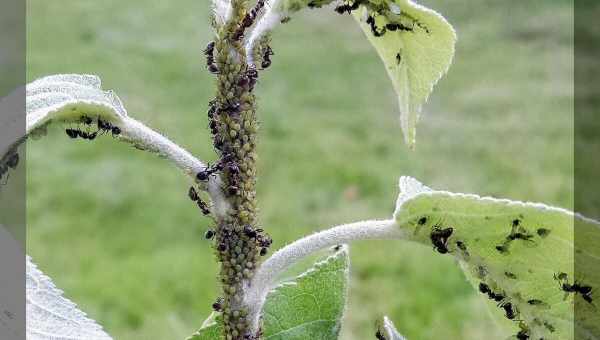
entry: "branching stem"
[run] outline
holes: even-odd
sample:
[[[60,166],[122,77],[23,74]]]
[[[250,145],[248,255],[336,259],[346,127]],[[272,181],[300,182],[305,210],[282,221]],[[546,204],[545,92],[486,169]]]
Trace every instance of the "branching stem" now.
[[[261,311],[268,293],[271,289],[280,275],[292,265],[302,258],[317,251],[333,246],[358,240],[375,239],[400,239],[405,237],[404,232],[399,228],[394,220],[370,220],[341,225],[307,236],[292,243],[277,251],[258,268],[246,292],[246,305],[250,307],[249,314],[250,326],[255,332],[259,327]]]

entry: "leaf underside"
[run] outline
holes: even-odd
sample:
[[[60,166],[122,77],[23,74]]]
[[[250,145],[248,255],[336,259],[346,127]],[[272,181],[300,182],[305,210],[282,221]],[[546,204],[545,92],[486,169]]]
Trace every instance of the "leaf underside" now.
[[[263,309],[263,339],[276,340],[283,339],[290,340],[311,339],[334,340],[338,338],[347,294],[349,271],[349,260],[347,247],[343,246],[332,255],[322,261],[317,263],[310,269],[293,280],[283,283],[272,290],[269,294]],[[204,327],[187,340],[201,340],[218,339],[222,337],[220,321],[218,316],[215,321]]]
[[[26,269],[26,327],[27,339],[32,340],[107,340],[111,339],[94,320],[89,319],[86,314],[79,310],[75,304],[62,296],[62,291],[55,287],[51,280],[38,269],[27,256]]]
[[[600,267],[600,224],[568,211],[539,204],[518,202],[431,190],[411,178],[403,177],[400,182],[401,194],[398,200],[395,217],[399,225],[407,231],[410,239],[431,246],[436,250],[446,247],[449,254],[457,259],[468,279],[478,291],[482,282],[492,290],[492,299],[488,293],[481,293],[482,297],[488,300],[492,313],[499,324],[515,336],[517,332],[527,333],[532,339],[572,339],[578,335],[585,339],[600,339],[600,312],[596,306],[600,300],[586,301],[581,294],[563,291],[562,283],[587,285],[600,290],[600,272],[593,270]],[[452,227],[451,235],[440,246],[437,234]],[[581,239],[574,243],[574,227]],[[566,273],[565,280],[554,279],[561,273]],[[509,321],[507,308],[516,315]],[[492,300],[494,295],[502,295],[501,301]],[[574,253],[578,258],[576,272],[574,266]],[[574,305],[578,309],[574,317]],[[438,241],[435,245],[432,238]]]
[[[361,6],[353,15],[382,60],[398,97],[401,124],[406,143],[413,148],[416,140],[416,127],[422,108],[437,81],[446,73],[453,59],[456,39],[456,35],[451,25],[439,14],[434,11],[408,0],[382,1],[370,0],[370,6]],[[368,18],[373,18],[374,24],[367,23]]]

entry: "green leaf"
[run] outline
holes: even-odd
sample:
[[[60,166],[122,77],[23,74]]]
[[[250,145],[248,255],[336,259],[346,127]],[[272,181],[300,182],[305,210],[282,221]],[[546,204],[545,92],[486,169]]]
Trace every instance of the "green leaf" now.
[[[367,6],[362,6],[352,14],[381,58],[392,81],[393,86],[398,96],[400,111],[400,119],[406,143],[410,146],[414,147],[416,132],[416,127],[422,107],[437,82],[447,71],[452,61],[456,39],[456,35],[453,28],[441,15],[434,11],[408,0],[371,0]],[[369,17],[373,18],[375,22],[373,27],[380,33],[385,30],[382,36],[375,36],[371,25],[367,22]],[[390,25],[395,25],[397,30],[390,30]]]
[[[349,263],[348,250],[346,246],[342,246],[339,250],[324,260],[317,263],[310,269],[292,280],[283,283],[273,289],[268,296],[263,311],[263,339],[274,340],[278,339],[293,340],[308,339],[333,340],[338,338],[347,294],[349,274]],[[205,326],[187,340],[198,340],[221,339],[220,321],[217,317],[217,321]]]
[[[185,340],[214,340],[222,338],[222,322],[220,314],[213,312],[205,321],[200,329]]]
[[[487,300],[495,318],[510,333],[525,332],[533,339],[573,339],[573,327],[576,333],[588,339],[597,339],[600,335],[600,314],[596,305],[597,301],[590,303],[584,300],[582,294],[565,293],[555,276],[565,272],[566,280],[559,282],[572,284],[576,281],[582,285],[588,285],[595,289],[600,287],[600,234],[600,224],[569,211],[540,204],[528,203],[431,190],[412,178],[404,177],[400,181],[400,193],[395,214],[395,218],[400,226],[406,230],[409,238],[443,252],[444,248],[458,260],[469,281],[478,291],[481,283],[487,285],[495,295],[505,296],[501,301],[493,301],[487,293],[480,295]],[[508,320],[506,310],[501,306],[509,302],[518,322]],[[574,228],[578,230],[579,241],[574,244]],[[576,272],[574,268],[574,253],[578,256]],[[578,307],[574,318],[574,305]]]

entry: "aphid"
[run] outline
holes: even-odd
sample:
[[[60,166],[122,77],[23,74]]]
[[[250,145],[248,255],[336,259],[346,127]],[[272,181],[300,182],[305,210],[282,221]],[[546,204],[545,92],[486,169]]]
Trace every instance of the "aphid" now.
[[[193,201],[198,201],[199,197],[198,193],[197,192],[194,187],[190,187],[188,193],[189,198]]]
[[[97,132],[93,132],[88,134],[88,138],[86,139],[90,140],[94,140],[96,138],[97,134]]]
[[[512,279],[517,279],[517,277],[514,273],[506,271],[504,273],[507,278]]]
[[[426,224],[427,222],[427,218],[428,217],[424,216],[420,218],[419,219],[417,222],[418,225],[421,226]]]
[[[508,253],[508,244],[505,243],[505,244],[498,245],[495,247],[497,251],[503,254]]]
[[[215,231],[211,229],[208,229],[205,234],[205,236],[204,234],[205,239],[209,240],[213,238],[215,235]]]
[[[452,227],[441,229],[436,225],[431,232],[430,238],[435,250],[442,254],[448,253],[447,243],[448,239],[453,233],[453,228]]]
[[[484,294],[487,294],[492,291],[491,290],[488,285],[482,282],[479,285],[479,291]]]
[[[258,77],[258,73],[255,66],[253,65],[249,65],[246,71],[246,77],[247,77],[249,81],[248,86],[249,84],[249,91],[251,92],[253,89],[257,81]]]
[[[217,246],[217,250],[221,252],[223,252],[227,250],[227,247],[225,243],[221,243]]]
[[[513,228],[519,226],[520,222],[521,222],[520,219],[514,219],[512,222],[512,226]]]
[[[456,244],[459,249],[467,256],[469,255],[466,245],[461,241],[457,241]]]
[[[81,117],[80,120],[83,124],[89,125],[92,124],[93,120],[91,118],[84,115],[84,116]]]
[[[541,237],[543,238],[546,237],[550,234],[551,230],[544,228],[540,228],[538,229],[537,230],[537,234]]]
[[[198,206],[200,209],[203,215],[208,215],[210,214],[210,210],[208,207],[207,203],[202,200],[199,197],[197,201],[196,201]]]
[[[369,24],[372,32],[375,37],[380,37],[384,35],[386,31],[386,28],[384,27],[380,30],[379,31],[376,25],[374,16],[369,15],[367,18],[366,23]]]
[[[246,236],[250,238],[256,238],[257,234],[256,230],[255,230],[249,225],[245,225],[243,231]]]
[[[516,316],[518,313],[515,306],[514,308],[512,304],[513,303],[507,302],[504,303],[500,304],[500,307],[504,309],[506,318],[510,320],[513,320]]]
[[[551,333],[555,332],[555,327],[547,321],[544,321],[543,324]]]
[[[213,310],[218,312],[222,311],[222,305],[224,301],[225,300],[221,297],[219,297],[212,305]]]
[[[527,301],[528,304],[532,305],[536,306],[534,305],[539,305],[543,304],[543,301],[536,299],[531,299]]]
[[[260,252],[260,256],[265,256],[267,254],[268,250],[267,248],[261,248]]]

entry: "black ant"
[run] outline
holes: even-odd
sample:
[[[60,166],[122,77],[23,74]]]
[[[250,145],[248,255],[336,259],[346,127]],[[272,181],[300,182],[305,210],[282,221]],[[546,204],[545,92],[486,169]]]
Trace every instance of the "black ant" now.
[[[563,272],[556,274],[554,274],[554,278],[559,284],[561,289],[567,294],[569,293],[580,294],[585,301],[592,304],[592,286],[584,285],[575,280],[574,284],[569,284],[568,279],[568,275]]]
[[[530,337],[527,330],[521,330],[516,334],[516,338],[519,340],[526,340]]]
[[[222,297],[219,297],[212,305],[213,310],[218,312],[222,311],[224,300]]]
[[[435,250],[442,254],[448,253],[447,243],[448,239],[453,233],[453,228],[452,227],[441,229],[436,225],[431,232],[430,238]]]
[[[244,234],[248,237],[253,239],[257,237],[257,230],[255,230],[249,225],[245,225],[243,229]]]
[[[203,215],[210,215],[210,213],[211,213],[207,203],[202,200],[203,199],[198,198],[197,202],[196,200],[198,206],[200,209]]]
[[[396,61],[398,65],[401,63],[402,59],[402,57],[400,53],[397,53],[395,59],[396,57]]]
[[[198,201],[199,197],[200,198],[197,192],[194,187],[190,187],[188,193],[189,198],[193,201]]]
[[[205,234],[205,236],[204,234],[205,239],[210,240],[215,237],[215,231],[211,229],[208,229]]]
[[[334,9],[338,14],[342,14],[346,13],[350,14],[353,10],[359,9],[357,8],[359,7],[361,2],[360,0],[357,0],[350,4],[343,3],[345,4],[343,4],[338,6]]]
[[[544,228],[540,228],[538,229],[537,230],[537,234],[541,237],[543,238],[546,237],[550,234],[551,230]]]
[[[378,329],[375,334],[376,339],[381,340],[387,340],[385,336],[381,330],[379,329]]]
[[[102,120],[103,119],[98,118],[97,124],[99,131],[107,132],[111,132],[114,138],[114,136],[120,135],[121,131],[119,127],[112,125],[110,122]]]
[[[267,45],[263,54],[262,59],[261,67],[264,69],[268,68],[271,64],[272,62],[270,58],[270,56],[274,55],[274,53],[271,48],[271,47]]]
[[[462,251],[464,255],[468,257],[469,255],[469,253],[465,244],[461,241],[457,241],[456,244],[457,248],[458,248]]]
[[[517,277],[514,273],[506,271],[504,273],[507,278],[512,279],[517,279]]]
[[[89,133],[78,129],[67,128],[65,131],[68,136],[73,139],[80,137],[84,139],[90,140],[94,140],[97,136],[97,132],[93,132]]]
[[[239,40],[241,39],[246,28],[248,28],[252,26],[261,9],[265,6],[265,0],[258,0],[255,6],[248,12],[246,14],[243,19],[241,24],[232,36],[233,40]]]
[[[499,305],[499,307],[503,308],[505,312],[505,315],[507,319],[511,320],[515,319],[515,318],[518,313],[518,311],[515,306],[514,308],[512,304],[513,303],[507,302]]]
[[[206,58],[207,69],[213,74],[218,74],[219,70],[217,66],[214,62],[214,51],[215,43],[216,42],[212,41],[207,44],[207,45],[204,51],[204,54]]]
[[[390,23],[385,26],[387,30],[392,31],[400,30],[403,31],[413,31],[413,27],[409,27],[399,23]]]
[[[386,31],[386,28],[384,27],[379,31],[377,27],[375,22],[375,18],[373,16],[369,15],[367,18],[366,23],[369,24],[372,32],[375,37],[380,37],[384,35]]]
[[[479,286],[479,291],[484,294],[487,294],[489,299],[499,302],[503,300],[505,298],[502,294],[498,294],[494,293],[488,285],[482,282],[481,282]]]

